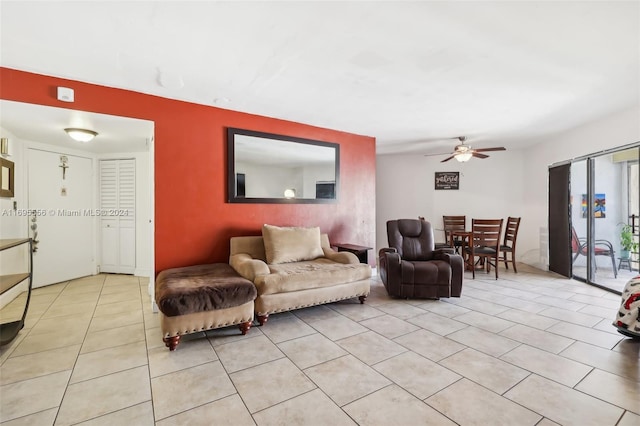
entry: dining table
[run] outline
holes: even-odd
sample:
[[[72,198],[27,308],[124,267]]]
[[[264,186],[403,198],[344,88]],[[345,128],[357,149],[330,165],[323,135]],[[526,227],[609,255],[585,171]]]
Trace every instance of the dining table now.
[[[468,230],[449,230],[445,231],[449,234],[449,245],[455,249],[457,254],[460,254],[463,258],[465,265],[465,270],[472,271],[474,267],[478,270],[484,269],[484,262],[477,266],[474,265],[473,260],[466,252],[465,248],[469,246],[470,242],[473,237],[473,232]],[[457,248],[455,244],[456,240],[462,243],[458,247]]]

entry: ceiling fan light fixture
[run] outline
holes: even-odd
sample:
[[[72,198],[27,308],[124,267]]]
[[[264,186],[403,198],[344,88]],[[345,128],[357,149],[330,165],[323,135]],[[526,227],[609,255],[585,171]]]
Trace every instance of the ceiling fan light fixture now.
[[[464,153],[455,154],[455,159],[459,162],[465,162],[469,161],[472,157],[472,153],[470,152],[462,152]]]
[[[98,135],[98,133],[94,131],[86,129],[78,128],[65,128],[64,131],[73,139],[79,142],[88,142]]]

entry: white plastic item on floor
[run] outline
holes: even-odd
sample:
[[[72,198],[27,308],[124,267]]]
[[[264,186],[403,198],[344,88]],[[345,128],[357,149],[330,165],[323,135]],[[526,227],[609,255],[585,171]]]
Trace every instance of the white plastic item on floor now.
[[[620,333],[631,338],[640,339],[640,275],[631,279],[626,285],[622,293],[622,301],[616,318],[613,323]]]

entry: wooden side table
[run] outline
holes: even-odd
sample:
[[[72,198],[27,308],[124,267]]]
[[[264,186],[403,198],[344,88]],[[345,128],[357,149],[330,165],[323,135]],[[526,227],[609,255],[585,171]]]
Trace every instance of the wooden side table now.
[[[331,245],[337,248],[339,252],[344,251],[350,252],[356,255],[360,261],[360,263],[368,264],[368,250],[373,249],[370,247],[362,246],[353,244],[341,243],[332,243]]]

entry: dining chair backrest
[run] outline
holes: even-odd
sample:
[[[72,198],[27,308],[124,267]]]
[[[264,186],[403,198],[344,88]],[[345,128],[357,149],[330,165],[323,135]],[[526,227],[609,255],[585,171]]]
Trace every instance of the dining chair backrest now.
[[[466,226],[466,216],[443,216],[443,222],[445,231],[453,230],[460,231],[464,231]]]
[[[502,254],[500,260],[504,261],[505,268],[509,270],[508,263],[511,262],[514,270],[517,274],[516,255],[516,246],[517,236],[521,219],[520,217],[508,217],[505,227],[504,238],[503,244],[499,247]]]
[[[443,215],[443,223],[444,227],[443,227],[445,235],[445,241],[453,241],[452,234],[451,236],[451,231],[464,231],[466,228],[466,216],[462,215],[463,216],[449,216]]]
[[[508,217],[506,224],[504,236],[504,240],[503,244],[512,248],[512,250],[515,246],[519,227],[521,218],[519,217]]]
[[[500,243],[500,241],[504,219],[472,219],[472,237],[473,241],[472,243],[474,247],[494,248],[497,253]]]

